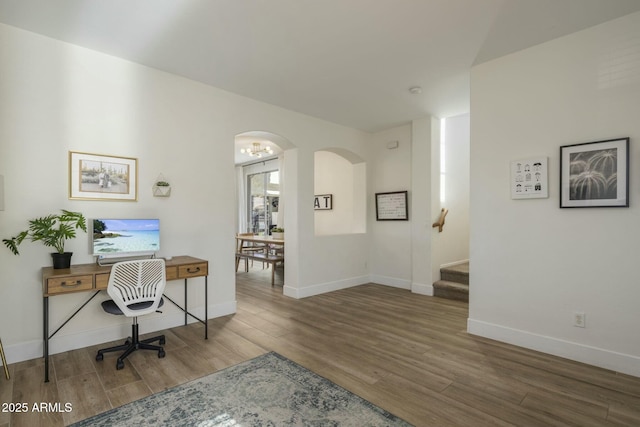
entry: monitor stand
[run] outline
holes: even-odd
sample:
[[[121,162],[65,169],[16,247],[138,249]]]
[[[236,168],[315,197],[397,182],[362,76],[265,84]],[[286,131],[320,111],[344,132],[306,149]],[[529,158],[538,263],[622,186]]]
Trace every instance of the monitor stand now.
[[[136,255],[119,257],[117,256],[109,257],[111,256],[97,256],[96,263],[100,266],[110,266],[118,262],[127,261],[139,260],[144,259],[152,259],[156,257],[155,254],[147,254],[143,255],[134,256]]]

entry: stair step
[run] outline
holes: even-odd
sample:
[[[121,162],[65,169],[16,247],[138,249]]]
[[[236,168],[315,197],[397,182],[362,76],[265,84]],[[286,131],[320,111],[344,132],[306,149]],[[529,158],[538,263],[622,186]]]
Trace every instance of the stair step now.
[[[469,296],[469,285],[453,281],[445,280],[440,280],[433,283],[434,296],[438,297],[464,301],[468,302]]]
[[[441,268],[441,279],[448,281],[461,283],[469,285],[469,266],[468,262],[463,264],[456,265],[449,267]]]

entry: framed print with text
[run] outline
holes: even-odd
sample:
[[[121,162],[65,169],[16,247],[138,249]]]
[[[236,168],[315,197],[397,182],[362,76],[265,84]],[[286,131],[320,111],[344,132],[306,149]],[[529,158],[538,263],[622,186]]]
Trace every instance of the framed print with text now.
[[[375,193],[376,201],[376,220],[380,221],[383,220],[408,220],[408,191],[400,191],[396,192]]]

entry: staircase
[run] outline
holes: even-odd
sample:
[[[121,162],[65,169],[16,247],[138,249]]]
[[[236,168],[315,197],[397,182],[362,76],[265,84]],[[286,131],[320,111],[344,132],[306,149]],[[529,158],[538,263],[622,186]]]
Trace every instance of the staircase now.
[[[469,296],[469,263],[467,262],[462,264],[458,264],[453,266],[441,268],[441,280],[436,281],[433,285],[434,292],[434,296],[444,298],[458,300],[468,302]]]

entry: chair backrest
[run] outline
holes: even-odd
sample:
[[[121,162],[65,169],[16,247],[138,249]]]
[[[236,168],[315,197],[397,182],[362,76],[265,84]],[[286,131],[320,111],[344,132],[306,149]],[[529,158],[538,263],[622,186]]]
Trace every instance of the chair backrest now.
[[[165,263],[163,259],[143,259],[145,260],[124,261],[113,264],[109,278],[107,292],[126,317],[133,317],[148,314],[156,311],[162,297],[166,283]],[[145,303],[151,303],[151,305],[143,309],[133,310],[129,308],[132,304]]]

